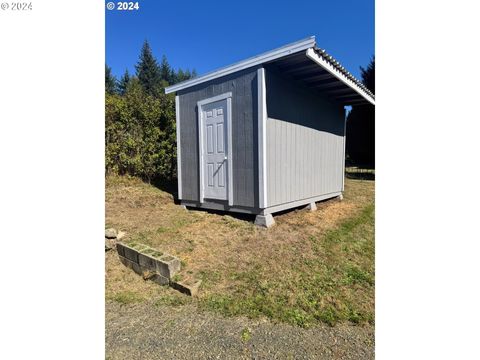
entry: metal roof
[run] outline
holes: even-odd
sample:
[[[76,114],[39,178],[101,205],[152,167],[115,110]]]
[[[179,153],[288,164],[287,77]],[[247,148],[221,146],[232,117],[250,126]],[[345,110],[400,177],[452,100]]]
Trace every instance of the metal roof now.
[[[374,99],[374,95],[361,81],[357,79],[347,70],[336,60],[323,49],[321,49],[315,46],[314,49],[315,53],[320,56],[327,61],[343,74],[345,76],[352,81],[364,91]]]
[[[170,93],[185,89],[235,72],[255,66],[268,64],[276,68],[287,76],[314,90],[325,92],[328,97],[347,105],[358,105],[370,103],[375,105],[375,95],[370,91],[335,59],[324,50],[316,46],[315,37],[312,36],[264,53],[216,70],[203,75],[165,88],[165,93]]]

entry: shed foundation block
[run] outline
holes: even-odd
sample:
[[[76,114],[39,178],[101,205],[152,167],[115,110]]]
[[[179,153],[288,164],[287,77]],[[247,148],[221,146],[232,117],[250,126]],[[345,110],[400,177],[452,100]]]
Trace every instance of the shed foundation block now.
[[[275,222],[272,215],[270,214],[266,214],[268,215],[257,215],[255,219],[255,225],[268,228],[274,225],[275,223]]]
[[[343,199],[343,194],[341,194],[338,196],[338,200],[342,201]]]
[[[312,211],[316,211],[317,209],[316,203],[314,202],[310,202],[312,203],[309,203],[306,207],[307,210]]]

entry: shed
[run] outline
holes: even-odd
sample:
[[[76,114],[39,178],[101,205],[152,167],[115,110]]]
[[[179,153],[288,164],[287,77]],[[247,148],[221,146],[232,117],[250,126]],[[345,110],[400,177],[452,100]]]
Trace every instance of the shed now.
[[[165,93],[176,93],[177,156],[178,166],[178,197],[181,204],[190,207],[256,214],[256,225],[270,226],[274,224],[273,213],[292,208],[308,205],[315,210],[315,202],[334,197],[341,197],[344,188],[345,138],[345,105],[375,104],[374,95],[325,51],[318,48],[313,36],[165,88]]]

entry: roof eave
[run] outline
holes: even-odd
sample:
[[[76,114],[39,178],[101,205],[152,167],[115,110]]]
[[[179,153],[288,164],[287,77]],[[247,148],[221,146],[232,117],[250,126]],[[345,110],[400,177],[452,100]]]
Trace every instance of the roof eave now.
[[[375,105],[375,99],[358,86],[357,84],[348,78],[327,61],[320,56],[316,53],[314,48],[308,48],[306,52],[306,56],[318,64],[324,69],[333,75],[360,95],[366,100],[373,105]]]
[[[315,45],[315,37],[311,36],[302,40],[281,47],[230,65],[216,70],[193,79],[188,80],[165,88],[165,93],[167,94],[179,91],[220,77],[258,65],[298,52],[311,48]]]

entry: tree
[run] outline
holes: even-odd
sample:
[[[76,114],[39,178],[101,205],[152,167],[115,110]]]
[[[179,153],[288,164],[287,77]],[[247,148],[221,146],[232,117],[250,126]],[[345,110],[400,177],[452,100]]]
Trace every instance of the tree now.
[[[173,84],[175,81],[175,73],[173,69],[170,66],[165,55],[164,56],[163,54],[161,63],[160,68],[161,79],[165,81],[169,84]]]
[[[174,77],[172,84],[188,80],[189,79],[193,78],[196,76],[196,72],[195,70],[189,71],[191,70],[187,69],[184,71],[183,69],[179,68]]]
[[[145,92],[150,95],[155,95],[160,92],[161,82],[161,77],[160,68],[154,56],[149,44],[146,39],[142,47],[138,63],[135,66],[136,70],[136,74]]]
[[[118,84],[118,90],[120,95],[124,95],[126,93],[129,82],[130,82],[131,78],[129,74],[128,69],[126,69]]]
[[[187,73],[185,72],[180,68],[179,68],[176,74],[175,79],[175,83],[185,81],[187,78]]]
[[[174,106],[175,96],[160,93],[154,96],[147,94],[138,78],[132,77],[127,86],[124,96],[106,94],[105,110],[105,164],[107,173],[126,174],[140,177],[146,181],[159,180],[171,180],[175,178],[176,168],[175,110]]]
[[[366,69],[362,67],[360,67],[361,72],[362,82],[372,93],[375,93],[375,58],[373,55],[372,59]]]
[[[105,91],[109,94],[115,94],[116,91],[117,81],[116,79],[111,72],[111,68],[106,64],[105,65]]]
[[[370,168],[375,168],[375,110],[374,105],[370,105],[353,106],[353,107],[347,118],[347,123],[346,136],[347,142],[346,144],[347,152],[352,162],[359,166]],[[373,57],[367,68],[360,67],[361,72],[362,82],[373,94],[375,90],[375,58]]]

